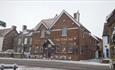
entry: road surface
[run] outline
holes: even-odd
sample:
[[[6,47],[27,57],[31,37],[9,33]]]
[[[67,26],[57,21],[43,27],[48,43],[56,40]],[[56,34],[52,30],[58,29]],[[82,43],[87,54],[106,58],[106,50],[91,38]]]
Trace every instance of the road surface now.
[[[44,68],[42,67],[49,68],[55,68],[59,70],[60,69],[64,70],[62,69],[66,70],[110,70],[110,65],[108,64],[92,63],[90,62],[91,63],[86,62],[86,63],[78,61],[67,61],[53,60],[44,60],[40,59],[42,60],[36,59],[15,59],[11,58],[13,59],[7,58],[0,58],[0,63],[5,64],[14,64],[15,63],[19,65],[26,66],[36,67],[40,67]],[[40,68],[36,69],[39,70],[39,69]],[[28,68],[27,70],[29,70]],[[40,70],[42,70],[41,68]]]

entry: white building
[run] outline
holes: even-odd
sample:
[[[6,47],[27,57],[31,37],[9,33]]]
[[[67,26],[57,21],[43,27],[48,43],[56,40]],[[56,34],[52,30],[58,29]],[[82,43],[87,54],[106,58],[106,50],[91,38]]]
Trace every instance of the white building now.
[[[106,58],[110,58],[110,48],[109,43],[110,41],[109,40],[110,36],[109,36],[107,23],[104,24],[103,34],[102,39],[103,37],[103,57]]]

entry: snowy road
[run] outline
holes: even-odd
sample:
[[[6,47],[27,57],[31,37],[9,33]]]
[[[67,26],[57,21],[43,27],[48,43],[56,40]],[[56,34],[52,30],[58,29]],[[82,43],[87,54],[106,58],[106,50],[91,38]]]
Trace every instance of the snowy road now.
[[[49,70],[47,69],[52,70],[59,70],[59,68],[62,70],[110,70],[110,65],[109,64],[105,64],[93,62],[81,61],[70,61],[56,60],[51,60],[37,59],[21,59],[7,58],[0,58],[0,63],[7,64],[15,64],[15,63],[22,66],[32,66],[30,67],[18,67],[20,68],[16,70]],[[45,67],[47,68],[44,68]]]
[[[16,70],[67,70],[65,69],[59,69],[53,68],[49,68],[37,67],[32,67],[22,66],[18,66],[20,67]],[[11,68],[10,70],[12,70]]]

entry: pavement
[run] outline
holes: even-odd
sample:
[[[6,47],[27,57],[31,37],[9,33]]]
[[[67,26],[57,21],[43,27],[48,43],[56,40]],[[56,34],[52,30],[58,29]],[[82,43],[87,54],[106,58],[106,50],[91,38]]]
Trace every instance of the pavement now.
[[[99,60],[95,59],[88,60],[74,61],[60,60],[53,60],[39,59],[26,59],[12,58],[0,58],[0,63],[9,64],[14,64],[15,63],[19,65],[30,66],[39,67],[43,67],[56,68],[60,68],[70,70],[110,70],[111,66],[112,65],[108,64],[100,63]]]

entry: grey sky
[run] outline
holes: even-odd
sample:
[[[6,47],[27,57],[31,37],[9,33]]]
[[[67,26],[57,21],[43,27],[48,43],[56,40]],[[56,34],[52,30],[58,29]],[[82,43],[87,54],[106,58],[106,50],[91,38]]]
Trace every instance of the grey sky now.
[[[28,0],[19,0],[21,1],[15,0],[17,1],[12,0],[8,1],[10,0],[4,0],[6,1],[1,0],[0,3],[0,20],[2,20],[6,22],[7,23],[7,27],[11,27],[12,25],[16,25],[18,30],[18,31],[22,29],[22,25],[27,25],[29,29],[30,29],[36,26],[40,21],[40,20],[54,17],[56,14],[60,14],[63,9],[64,9],[73,16],[73,13],[77,12],[78,9],[80,13],[80,22],[95,35],[101,37],[102,35],[103,27],[104,23],[106,20],[106,16],[110,14],[113,10],[115,7],[115,1],[89,1],[91,0],[87,1],[86,0],[82,1],[77,1],[71,0],[73,1],[69,0],[65,1],[66,0],[60,1],[62,0],[56,1],[51,0],[49,1],[39,1],[33,0],[35,1],[30,0],[26,1]]]

